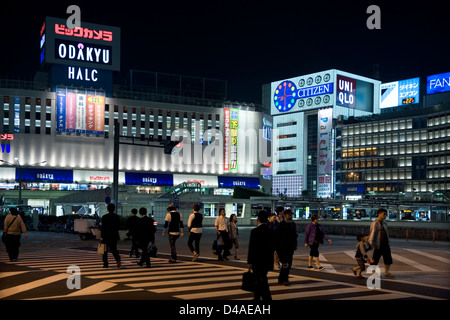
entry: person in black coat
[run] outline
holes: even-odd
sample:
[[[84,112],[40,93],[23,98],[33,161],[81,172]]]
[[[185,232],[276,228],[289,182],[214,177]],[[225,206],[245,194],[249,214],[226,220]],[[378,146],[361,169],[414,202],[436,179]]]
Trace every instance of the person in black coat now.
[[[269,213],[262,209],[258,214],[257,220],[258,226],[251,230],[249,242],[247,262],[249,270],[252,270],[256,279],[256,288],[254,294],[254,299],[259,301],[261,297],[263,300],[268,301],[272,300],[271,294],[268,282],[267,273],[273,269],[274,257],[274,234],[267,224]]]
[[[121,267],[121,259],[119,253],[117,249],[117,241],[120,240],[119,232],[120,224],[120,219],[118,215],[114,213],[115,209],[115,205],[111,203],[107,206],[108,213],[102,216],[101,223],[101,242],[106,244],[106,248],[105,252],[102,257],[103,263],[103,267],[106,268],[108,267],[108,251],[111,251],[116,261],[118,269]]]
[[[137,228],[137,234],[138,244],[142,251],[141,259],[137,264],[141,266],[145,263],[147,268],[150,268],[151,265],[149,252],[148,249],[150,242],[154,242],[155,238],[155,231],[154,220],[150,217],[147,216],[147,209],[143,207],[139,209],[139,213],[141,216],[138,223]]]
[[[127,223],[129,231],[127,235],[130,237],[132,245],[129,254],[130,257],[134,254],[136,258],[139,258],[140,256],[138,248],[137,240],[137,226],[139,222],[139,217],[137,216],[138,210],[134,207],[131,211],[131,216],[127,219]]]
[[[297,248],[297,238],[298,236],[295,222],[292,221],[292,217],[293,213],[290,209],[284,210],[284,220],[280,222],[275,232],[275,248],[281,264],[280,271],[278,279],[278,283],[284,285],[289,285],[288,276],[289,278],[289,272],[292,266],[293,256],[294,252]]]

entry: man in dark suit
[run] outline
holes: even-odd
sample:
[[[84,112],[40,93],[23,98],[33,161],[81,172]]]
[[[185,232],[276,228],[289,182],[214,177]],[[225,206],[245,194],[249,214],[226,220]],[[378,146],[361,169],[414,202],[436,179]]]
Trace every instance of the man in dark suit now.
[[[137,232],[138,244],[142,251],[141,259],[137,264],[141,266],[145,263],[147,268],[151,266],[149,253],[148,251],[149,243],[155,241],[155,231],[154,220],[147,216],[147,209],[143,207],[139,209],[139,213],[141,217],[138,222],[137,228]]]
[[[254,299],[259,301],[261,297],[263,300],[268,301],[272,300],[267,275],[268,271],[273,270],[274,256],[274,236],[273,231],[269,228],[267,224],[269,213],[263,210],[258,213],[257,221],[258,226],[251,230],[249,242],[248,255],[247,261],[249,269],[253,270],[256,280],[256,288],[254,294]]]
[[[120,224],[120,219],[118,215],[114,213],[115,209],[115,205],[111,203],[107,207],[108,213],[102,216],[101,223],[101,242],[106,244],[106,248],[105,252],[102,257],[103,263],[103,267],[106,268],[108,267],[108,250],[112,250],[111,251],[116,261],[118,269],[121,267],[121,259],[119,253],[117,249],[117,241],[120,240],[119,232]]]

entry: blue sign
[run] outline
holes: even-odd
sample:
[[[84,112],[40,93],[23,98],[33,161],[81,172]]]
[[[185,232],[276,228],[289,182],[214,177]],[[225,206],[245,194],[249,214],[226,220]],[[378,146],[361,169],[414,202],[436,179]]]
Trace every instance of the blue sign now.
[[[365,192],[365,184],[350,184],[348,185],[342,185],[341,188],[341,194],[351,195],[358,194],[364,194]]]
[[[428,76],[427,79],[427,94],[432,94],[450,91],[450,72],[446,73]]]
[[[326,83],[328,84],[324,84],[310,87],[298,90],[298,94],[297,95],[298,99],[300,99],[314,96],[333,93],[333,83]]]
[[[220,176],[219,175],[218,180],[219,187],[224,188],[232,188],[238,186],[240,186],[250,188],[259,188],[260,184],[259,183],[259,178],[243,177],[234,177]]]
[[[133,185],[139,185],[144,184],[158,186],[173,186],[173,174],[161,174],[141,172],[125,172],[125,180],[126,184]]]
[[[51,183],[73,183],[73,170],[67,170],[51,169],[41,168],[37,169],[29,168],[21,168],[23,169],[16,168],[16,180],[19,180],[19,170],[23,171],[22,172],[22,181],[48,182]]]

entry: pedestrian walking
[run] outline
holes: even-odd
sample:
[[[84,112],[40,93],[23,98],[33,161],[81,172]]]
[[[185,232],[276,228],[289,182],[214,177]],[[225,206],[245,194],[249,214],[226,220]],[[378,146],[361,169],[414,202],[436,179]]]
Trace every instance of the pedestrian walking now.
[[[219,209],[219,215],[215,221],[215,228],[219,239],[220,237],[220,243],[218,246],[217,251],[218,259],[219,261],[228,260],[227,256],[230,255],[229,248],[229,236],[228,232],[229,228],[229,222],[224,208]]]
[[[142,251],[141,259],[137,264],[141,266],[145,264],[147,268],[150,268],[151,266],[149,251],[149,246],[150,242],[155,242],[155,233],[156,229],[155,227],[153,218],[147,216],[147,209],[142,206],[139,210],[140,217],[137,226],[136,234],[137,236],[137,242]]]
[[[352,268],[353,273],[358,277],[356,278],[365,278],[362,276],[362,272],[365,271],[365,264],[369,258],[366,252],[370,250],[370,246],[368,242],[368,237],[366,237],[362,234],[358,234],[357,237],[358,242],[356,246],[356,249],[355,258],[357,262],[358,266]]]
[[[235,245],[234,246],[234,258],[235,260],[239,260],[238,256],[239,244],[239,230],[237,220],[237,215],[233,213],[230,217],[229,230],[229,235],[231,246]]]
[[[170,246],[171,254],[171,259],[169,259],[169,263],[176,263],[177,258],[176,245],[176,241],[180,236],[182,237],[184,236],[182,215],[176,211],[175,205],[170,204],[167,209],[168,212],[165,218],[165,222],[164,227],[162,234],[163,238],[165,235],[167,229],[168,231],[168,237]]]
[[[10,212],[5,218],[4,223],[4,227],[3,232],[5,236],[5,242],[6,250],[8,254],[10,261],[17,261],[18,259],[21,235],[23,233],[26,239],[27,237],[27,232],[26,227],[21,216],[16,208],[12,207],[8,209]]]
[[[254,274],[256,281],[256,287],[254,293],[254,299],[257,300],[271,301],[272,299],[267,276],[268,271],[273,270],[274,248],[274,232],[269,228],[267,224],[269,213],[264,210],[258,212],[257,221],[257,227],[251,230],[250,234],[247,259],[248,267]]]
[[[118,268],[122,267],[121,266],[121,259],[119,253],[117,249],[117,241],[120,240],[119,232],[120,224],[120,220],[119,216],[115,212],[115,206],[113,203],[109,203],[107,206],[108,213],[102,216],[101,223],[101,242],[106,244],[106,249],[102,257],[103,263],[103,268],[108,268],[108,251],[111,251],[115,259]]]
[[[202,228],[203,214],[200,213],[200,206],[197,204],[195,204],[192,209],[192,213],[190,215],[188,219],[188,226],[187,224],[189,235],[188,241],[187,243],[189,248],[193,254],[193,258],[192,261],[197,261],[199,256],[200,250],[200,241],[202,234]],[[193,242],[196,246],[194,248]]]
[[[383,257],[384,264],[385,268],[385,276],[388,278],[393,278],[392,274],[389,271],[391,266],[393,262],[391,252],[389,241],[389,236],[387,230],[387,225],[385,221],[387,214],[387,210],[384,208],[380,208],[377,213],[377,219],[372,222],[370,226],[369,242],[370,246],[374,249],[373,256],[373,260],[372,265],[378,265],[380,258]]]
[[[308,269],[312,270],[314,267],[312,266],[313,258],[319,271],[326,269],[320,265],[319,256],[319,245],[323,243],[323,239],[326,239],[331,245],[332,241],[328,237],[323,228],[318,222],[318,215],[312,215],[311,219],[311,223],[307,225],[305,232],[305,236],[304,240],[305,244],[305,248],[309,246],[310,248],[310,253],[308,263]]]
[[[280,271],[278,279],[278,284],[286,285],[290,285],[288,279],[290,270],[292,266],[294,252],[297,248],[297,238],[298,236],[295,222],[292,221],[293,214],[292,210],[288,209],[284,211],[284,220],[280,222],[275,232],[275,249],[278,255],[280,262]]]
[[[136,258],[140,257],[137,240],[138,240],[137,235],[137,228],[139,221],[139,217],[137,216],[138,210],[134,207],[131,211],[131,215],[127,220],[128,232],[128,236],[131,240],[131,248],[129,254],[130,257],[134,254]]]
[[[275,232],[280,222],[284,220],[284,216],[283,211],[284,213],[284,207],[282,206],[277,206],[275,209],[275,213],[271,213],[269,217],[268,224],[269,228]],[[280,268],[280,261],[276,249],[274,252],[274,269],[279,270]]]

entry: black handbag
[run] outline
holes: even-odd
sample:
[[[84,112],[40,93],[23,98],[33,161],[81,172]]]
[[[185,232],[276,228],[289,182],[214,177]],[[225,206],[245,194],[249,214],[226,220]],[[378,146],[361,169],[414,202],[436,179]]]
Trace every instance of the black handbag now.
[[[242,290],[251,292],[255,292],[256,287],[257,283],[256,278],[254,273],[250,271],[246,271],[248,272],[243,273],[242,278],[242,283],[241,288]]]
[[[157,248],[154,244],[153,242],[148,248],[148,252],[150,257],[152,257],[156,258],[157,256]]]

